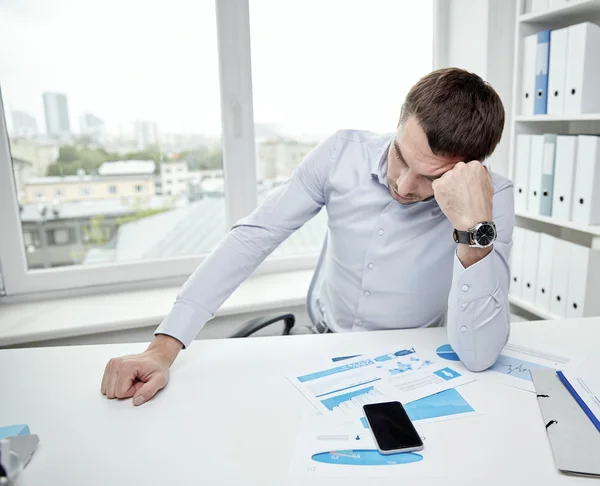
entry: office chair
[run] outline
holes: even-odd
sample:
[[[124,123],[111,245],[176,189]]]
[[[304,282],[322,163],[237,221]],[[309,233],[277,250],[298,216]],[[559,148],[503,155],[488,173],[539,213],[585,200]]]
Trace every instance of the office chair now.
[[[310,332],[317,334],[326,333],[328,330],[327,326],[319,319],[315,309],[318,304],[317,300],[322,288],[324,273],[324,265],[327,247],[327,237],[326,235],[323,245],[308,291],[306,305],[311,324],[308,328]],[[249,321],[228,336],[231,338],[239,338],[248,337],[260,330],[272,324],[283,321],[284,323],[284,329],[282,335],[289,335],[295,323],[296,319],[294,315],[289,313],[266,316],[260,316]]]

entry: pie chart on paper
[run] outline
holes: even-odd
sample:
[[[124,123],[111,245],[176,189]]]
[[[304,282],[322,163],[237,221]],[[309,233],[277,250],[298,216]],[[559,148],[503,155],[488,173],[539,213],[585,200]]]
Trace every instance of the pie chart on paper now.
[[[436,353],[440,358],[451,361],[460,361],[459,357],[448,343],[437,348]]]
[[[423,457],[419,454],[413,453],[399,453],[388,455],[382,455],[376,450],[345,450],[317,453],[312,456],[312,461],[330,464],[357,466],[384,466],[406,464],[422,461]]]

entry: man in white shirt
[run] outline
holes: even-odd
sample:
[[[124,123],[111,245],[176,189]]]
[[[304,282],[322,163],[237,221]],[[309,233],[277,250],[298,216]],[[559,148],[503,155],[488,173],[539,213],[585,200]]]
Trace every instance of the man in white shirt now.
[[[447,325],[449,342],[468,369],[482,371],[494,363],[508,339],[510,324],[508,294],[510,275],[508,261],[514,223],[512,182],[488,171],[483,164],[501,139],[505,118],[503,104],[494,89],[476,75],[453,67],[432,72],[420,80],[407,95],[396,132],[387,136],[352,130],[341,130],[316,147],[296,169],[289,180],[248,217],[239,222],[183,286],[172,309],[157,330],[155,338],[144,353],[109,360],[100,389],[108,398],[132,398],[135,406],[152,398],[168,381],[170,367],[181,349],[189,344],[227,298],[278,245],[326,206],[328,215],[328,245],[324,263],[324,279],[318,300],[319,321],[335,332],[439,326]]]

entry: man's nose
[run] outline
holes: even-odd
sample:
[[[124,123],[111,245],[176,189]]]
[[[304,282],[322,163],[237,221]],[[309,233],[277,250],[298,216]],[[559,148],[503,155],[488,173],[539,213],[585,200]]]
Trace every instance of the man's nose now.
[[[420,183],[420,179],[417,174],[412,173],[412,171],[410,171],[402,177],[397,180],[397,191],[400,196],[405,197],[409,197],[412,195],[418,194],[419,190]]]

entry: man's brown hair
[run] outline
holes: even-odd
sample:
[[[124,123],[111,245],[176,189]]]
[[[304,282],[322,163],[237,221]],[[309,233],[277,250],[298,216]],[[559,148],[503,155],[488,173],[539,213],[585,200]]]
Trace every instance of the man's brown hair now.
[[[505,113],[501,99],[494,89],[478,75],[456,68],[447,68],[434,71],[419,80],[410,90],[403,105],[399,124],[404,123],[409,116],[414,116],[426,135],[433,154],[450,157],[464,157],[466,162],[473,160],[482,161],[491,155],[501,138],[505,120]]]

